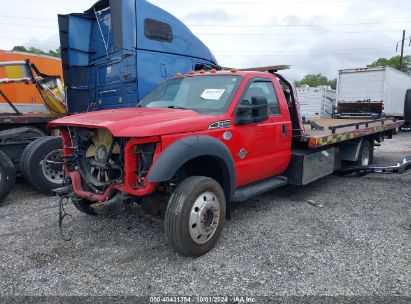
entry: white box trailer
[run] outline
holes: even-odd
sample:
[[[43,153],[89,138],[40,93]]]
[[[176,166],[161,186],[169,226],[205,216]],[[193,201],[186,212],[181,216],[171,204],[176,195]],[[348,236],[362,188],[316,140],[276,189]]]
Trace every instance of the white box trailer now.
[[[406,100],[407,90],[411,89],[411,75],[402,72],[396,69],[389,67],[368,67],[370,68],[349,69],[339,70],[337,80],[337,107],[336,112],[337,116],[380,116],[395,117],[401,119],[405,117],[408,124],[411,123],[411,113],[406,113],[411,111],[411,90],[408,95],[408,106]]]
[[[297,88],[297,94],[300,105],[300,110],[303,117],[309,118],[332,117],[335,105],[336,97],[336,91],[332,89],[328,86],[310,87],[307,85],[303,85],[298,87]]]

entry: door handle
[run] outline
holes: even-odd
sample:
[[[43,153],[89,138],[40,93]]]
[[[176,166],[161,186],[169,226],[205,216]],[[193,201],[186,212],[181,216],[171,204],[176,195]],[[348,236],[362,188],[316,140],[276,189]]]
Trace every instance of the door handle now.
[[[118,91],[116,90],[105,90],[107,91],[102,91],[101,90],[100,95],[105,95],[114,94]]]
[[[282,127],[282,133],[285,138],[288,134],[288,129],[287,125],[283,124]]]

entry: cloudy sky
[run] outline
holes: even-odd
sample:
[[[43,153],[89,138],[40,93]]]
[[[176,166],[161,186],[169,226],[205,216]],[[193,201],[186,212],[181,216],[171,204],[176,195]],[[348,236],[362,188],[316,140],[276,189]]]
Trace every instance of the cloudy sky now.
[[[285,73],[290,79],[297,80],[309,73],[321,73],[335,79],[337,69],[362,67],[380,57],[389,57],[399,54],[396,50],[397,41],[401,40],[403,28],[407,31],[406,37],[411,36],[411,0],[245,0],[152,0],[151,2],[165,9],[186,23],[194,33],[208,45],[222,66],[237,67],[249,67],[282,64],[290,64],[293,68]],[[0,49],[10,49],[15,45],[35,46],[45,50],[58,48],[59,44],[56,14],[81,12],[89,8],[96,1],[84,0],[44,0],[40,1],[24,0],[9,1],[0,0],[2,9],[0,13]],[[405,43],[405,54],[411,54],[410,38]]]

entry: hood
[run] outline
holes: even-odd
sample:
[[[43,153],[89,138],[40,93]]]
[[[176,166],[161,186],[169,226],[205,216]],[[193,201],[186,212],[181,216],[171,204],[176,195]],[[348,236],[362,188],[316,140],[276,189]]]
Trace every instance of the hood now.
[[[193,132],[203,130],[207,130],[210,124],[219,120],[214,116],[200,114],[194,111],[189,110],[150,108],[125,108],[87,113],[60,118],[49,123],[49,127],[75,126],[73,127],[106,128],[116,137],[139,137],[156,136],[169,134]]]

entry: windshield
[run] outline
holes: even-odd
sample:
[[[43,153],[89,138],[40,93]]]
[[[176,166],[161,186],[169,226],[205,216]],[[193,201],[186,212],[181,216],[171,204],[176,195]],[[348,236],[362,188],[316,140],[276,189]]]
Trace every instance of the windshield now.
[[[200,113],[218,115],[226,112],[241,81],[241,76],[225,75],[212,75],[208,76],[197,76],[171,79],[162,84],[139,103],[138,107],[157,108],[166,108],[187,109],[196,111]]]

